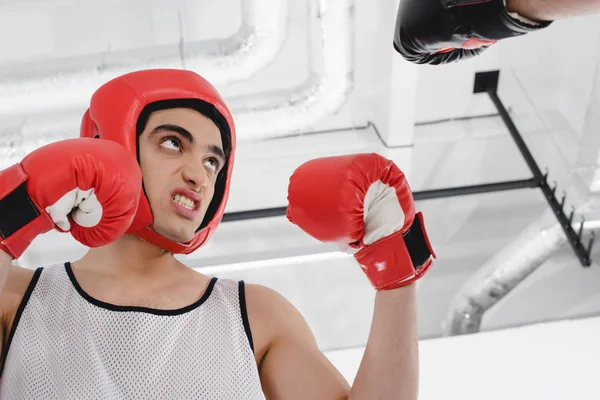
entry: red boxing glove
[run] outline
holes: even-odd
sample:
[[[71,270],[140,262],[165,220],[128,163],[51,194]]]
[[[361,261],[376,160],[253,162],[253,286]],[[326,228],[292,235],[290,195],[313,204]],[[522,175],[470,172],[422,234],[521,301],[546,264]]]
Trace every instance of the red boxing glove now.
[[[287,218],[310,235],[323,242],[335,243],[340,250],[353,254],[376,290],[388,290],[410,284],[422,277],[430,267],[435,256],[425,230],[421,213],[416,213],[412,194],[403,172],[392,162],[377,154],[356,154],[315,159],[302,164],[289,179]]]
[[[61,141],[47,145],[31,153],[19,163],[0,172],[0,249],[18,259],[36,237],[53,229],[65,232],[69,231],[76,240],[88,247],[96,247],[110,243],[124,234],[134,218],[142,188],[142,178],[137,160],[122,146],[115,142],[99,139],[82,138]]]

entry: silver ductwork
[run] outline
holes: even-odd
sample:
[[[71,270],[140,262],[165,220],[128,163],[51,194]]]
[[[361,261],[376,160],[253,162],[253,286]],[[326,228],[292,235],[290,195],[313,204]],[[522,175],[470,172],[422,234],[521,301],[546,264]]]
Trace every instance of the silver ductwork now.
[[[568,243],[561,226],[557,223],[545,229],[540,229],[540,222],[535,222],[523,232],[512,242],[472,276],[463,286],[455,296],[451,303],[446,321],[443,325],[444,335],[451,336],[480,332],[483,315],[535,271],[554,254]],[[600,228],[600,220],[585,221],[583,228],[583,233]],[[595,201],[587,204],[585,208],[600,210],[600,200]],[[582,224],[573,224],[573,228],[577,232]],[[547,215],[540,220],[547,221]],[[586,213],[583,209],[577,213]]]
[[[339,110],[344,104],[354,85],[354,0],[310,0],[310,24],[311,74],[305,84],[288,92],[279,92],[225,99],[235,118],[239,142],[287,136],[311,129],[321,120]],[[80,118],[84,109],[59,113],[31,115],[22,119],[8,121],[0,127],[0,168],[13,164],[21,159],[32,150],[51,142],[78,136]],[[85,100],[89,101],[88,93]]]
[[[313,50],[311,61],[311,74],[309,80],[303,85],[290,93],[272,94],[273,100],[269,101],[267,97],[261,99],[261,104],[257,105],[248,98],[233,99],[231,102],[241,139],[259,140],[296,134],[310,129],[317,123],[327,116],[335,113],[343,106],[354,85],[354,54],[355,42],[354,13],[354,0],[310,0],[311,46]]]
[[[216,86],[249,79],[262,70],[277,58],[287,35],[288,17],[287,0],[245,0],[241,2],[242,8],[242,21],[240,29],[231,37],[224,39],[185,43],[182,38],[180,44],[125,52],[115,52],[89,57],[81,57],[71,62],[57,61],[55,66],[50,62],[38,63],[33,69],[21,68],[15,72],[0,73],[0,115],[27,115],[74,109],[85,109],[94,90],[112,78],[134,70],[153,68],[182,68],[194,70],[200,73]]]

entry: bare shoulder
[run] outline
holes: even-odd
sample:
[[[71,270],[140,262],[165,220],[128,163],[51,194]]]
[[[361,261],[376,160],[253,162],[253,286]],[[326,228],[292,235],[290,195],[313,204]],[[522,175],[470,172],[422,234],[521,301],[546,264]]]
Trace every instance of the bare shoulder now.
[[[260,361],[272,345],[278,340],[285,338],[303,342],[311,346],[316,346],[316,342],[313,334],[304,318],[298,309],[288,300],[278,292],[266,286],[255,284],[245,284],[248,318],[253,337],[257,361]]]
[[[255,284],[245,284],[245,289],[248,308],[252,308],[256,312],[263,313],[266,311],[270,312],[277,311],[283,308],[294,306],[278,292],[273,289],[263,285]]]
[[[270,288],[258,285],[248,285],[247,296],[247,308],[251,327],[256,333],[255,347],[259,352],[255,351],[263,390],[267,398],[280,399],[337,399],[348,398],[350,391],[350,385],[320,349],[308,324],[297,308],[280,294]]]
[[[246,299],[249,318],[254,319],[268,325],[273,332],[281,333],[290,328],[290,324],[305,322],[300,312],[291,302],[278,292],[266,286],[255,284],[246,284]]]
[[[11,266],[10,272],[4,288],[0,295],[0,312],[2,315],[2,320],[5,321],[6,319],[11,320],[19,306],[24,295],[35,273],[34,270],[24,268],[16,266]]]
[[[16,266],[11,266],[5,285],[0,295],[0,349],[4,348],[5,342],[8,338],[8,332],[10,332],[17,310],[36,271]]]

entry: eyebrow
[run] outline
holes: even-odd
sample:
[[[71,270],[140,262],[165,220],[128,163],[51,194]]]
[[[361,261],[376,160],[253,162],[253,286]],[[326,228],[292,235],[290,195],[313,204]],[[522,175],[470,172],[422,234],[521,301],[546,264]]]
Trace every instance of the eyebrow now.
[[[180,135],[191,144],[195,144],[195,140],[193,136],[189,131],[182,127],[174,124],[164,124],[156,127],[151,131],[149,135],[152,136],[160,132],[165,131],[172,131],[177,133]],[[216,145],[208,145],[207,147],[208,151],[219,157],[221,160],[222,164],[224,164],[226,159],[224,152],[222,148]]]

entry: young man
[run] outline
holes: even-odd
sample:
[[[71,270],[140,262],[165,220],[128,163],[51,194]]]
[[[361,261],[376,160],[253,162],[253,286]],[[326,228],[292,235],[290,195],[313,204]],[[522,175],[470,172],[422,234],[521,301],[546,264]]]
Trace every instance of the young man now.
[[[391,162],[373,153],[313,160],[299,167],[290,180],[288,218],[309,234],[352,253],[377,291],[373,324],[361,368],[351,388],[320,351],[306,322],[290,303],[267,287],[203,276],[179,262],[172,254],[190,253],[207,242],[221,220],[227,199],[235,151],[235,131],[232,117],[216,90],[196,73],[179,70],[144,70],[124,75],[103,85],[94,95],[82,121],[81,138],[54,143],[30,154],[20,163],[0,173],[0,284],[5,282],[0,298],[2,342],[2,374],[0,378],[0,398],[223,399],[391,399],[416,399],[418,383],[415,283],[429,268],[434,257],[404,174]],[[32,271],[10,266],[36,236],[53,228],[69,233],[91,249],[82,259]]]

